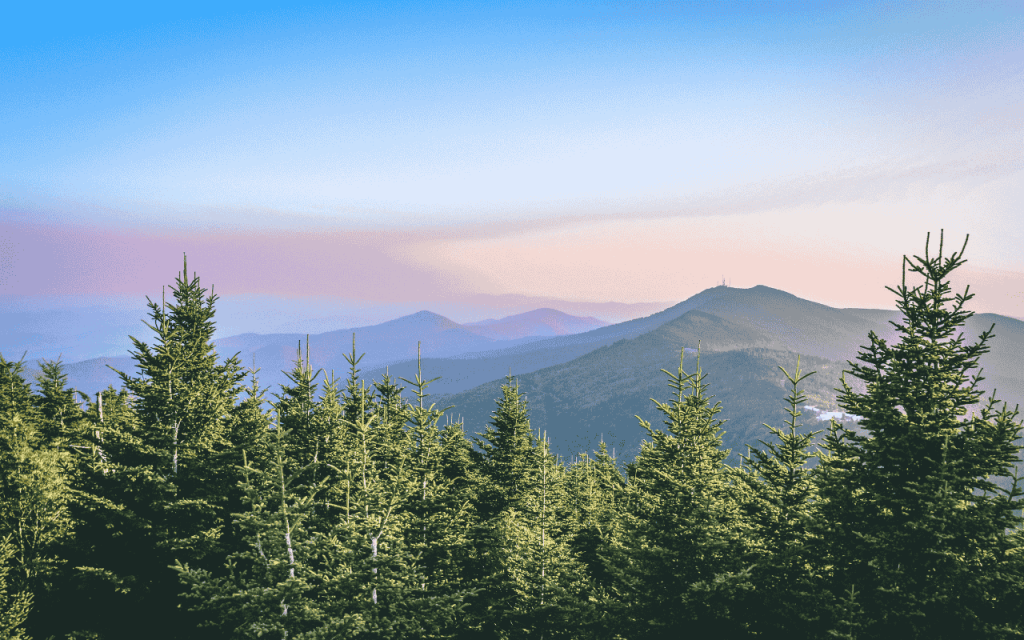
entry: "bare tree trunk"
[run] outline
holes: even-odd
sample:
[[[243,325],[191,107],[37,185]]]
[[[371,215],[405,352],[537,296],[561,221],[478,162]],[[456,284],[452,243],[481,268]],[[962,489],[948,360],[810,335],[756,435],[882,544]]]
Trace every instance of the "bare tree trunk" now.
[[[545,587],[545,562],[546,558],[545,539],[546,509],[546,493],[547,489],[546,478],[546,472],[547,468],[546,461],[546,455],[547,451],[546,442],[546,431],[541,442],[542,485],[542,500],[541,523],[541,605],[544,605]]]
[[[374,536],[371,540],[372,544],[372,556],[374,560],[374,564],[377,556],[378,550],[378,538]],[[377,592],[375,586],[372,591],[372,600],[373,604],[377,605]],[[378,571],[375,565],[371,571],[376,575]]]

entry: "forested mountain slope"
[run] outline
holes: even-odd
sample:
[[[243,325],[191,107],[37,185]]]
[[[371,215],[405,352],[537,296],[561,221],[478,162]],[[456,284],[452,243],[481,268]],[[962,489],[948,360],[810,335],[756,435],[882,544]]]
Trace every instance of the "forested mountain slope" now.
[[[1021,455],[1019,414],[995,406],[965,419],[964,412],[981,399],[964,382],[992,334],[960,342],[955,335],[969,317],[960,298],[947,309],[945,276],[961,262],[956,254],[917,266],[928,286],[900,291],[905,331],[890,345],[873,335],[866,340],[838,405],[862,418],[856,423],[808,424],[798,413],[804,403],[834,409],[832,390],[843,364],[785,348],[848,350],[851,345],[819,341],[829,326],[838,334],[873,318],[803,304],[771,290],[720,292],[721,312],[691,309],[634,338],[624,338],[558,365],[458,394],[462,410],[486,414],[486,424],[469,424],[428,392],[432,372],[418,367],[415,382],[360,377],[355,351],[345,359],[351,368],[325,385],[304,349],[269,409],[258,376],[245,374],[238,359],[220,357],[212,341],[216,300],[182,269],[169,307],[150,306],[155,338],[135,344],[139,375],[83,404],[59,364],[47,363],[32,389],[20,363],[0,358],[0,637],[134,639],[141,635],[170,640],[351,638],[361,640],[465,639],[662,640],[666,638],[1011,638],[1024,629],[1024,515],[1014,466]],[[793,328],[796,307],[809,317],[810,329]],[[582,455],[557,456],[546,431],[562,439],[561,450]],[[1006,369],[1016,353],[1012,349],[991,364]],[[1004,339],[1013,346],[1021,327],[1012,326]],[[826,428],[816,448],[808,429]],[[746,294],[750,313],[738,313]]]

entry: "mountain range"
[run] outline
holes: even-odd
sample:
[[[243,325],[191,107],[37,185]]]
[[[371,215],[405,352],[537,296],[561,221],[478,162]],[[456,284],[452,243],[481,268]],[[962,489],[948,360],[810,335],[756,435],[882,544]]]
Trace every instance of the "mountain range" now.
[[[419,366],[424,379],[442,378],[429,385],[427,403],[448,408],[454,419],[463,420],[468,433],[484,431],[509,373],[527,398],[533,430],[546,431],[556,452],[566,456],[594,449],[602,439],[621,456],[632,458],[645,434],[635,415],[660,428],[664,418],[650,399],[668,403],[675,394],[663,369],[676,374],[684,350],[683,372],[694,373],[699,342],[700,364],[713,403],[721,402],[725,446],[731,450],[730,463],[769,436],[762,422],[782,427],[787,418],[785,399],[790,388],[779,366],[793,374],[799,356],[801,372],[817,372],[800,384],[808,404],[799,420],[804,431],[821,429],[827,424],[816,420],[818,412],[841,412],[836,393],[842,373],[869,342],[869,331],[893,344],[899,337],[891,322],[901,322],[899,311],[831,308],[764,285],[742,290],[723,286],[707,289],[680,303],[648,316],[614,324],[545,308],[496,320],[459,324],[427,310],[373,326],[327,332],[308,337],[311,365],[344,380],[349,373],[344,354],[360,353],[359,378],[379,382],[384,374],[414,380]],[[996,388],[997,398],[1013,407],[1024,401],[1024,321],[988,313],[973,315],[964,328],[964,339],[971,344],[994,323],[991,351],[980,358],[985,398]],[[260,386],[278,392],[300,349],[305,358],[305,334],[244,334],[214,340],[220,359],[238,352],[244,367],[256,364]],[[120,380],[106,365],[132,373],[133,360],[126,356],[93,359],[65,365],[70,385],[92,394]],[[855,390],[864,391],[859,379],[845,376]],[[39,362],[29,362],[28,373],[35,375]],[[855,425],[855,416],[843,419]]]

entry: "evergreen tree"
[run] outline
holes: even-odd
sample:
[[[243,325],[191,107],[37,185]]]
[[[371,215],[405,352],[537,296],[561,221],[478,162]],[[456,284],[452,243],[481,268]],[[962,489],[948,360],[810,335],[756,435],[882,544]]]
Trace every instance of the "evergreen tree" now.
[[[236,355],[218,365],[216,350],[211,343],[215,329],[214,321],[216,294],[206,297],[198,277],[188,278],[187,260],[172,289],[175,303],[158,305],[147,298],[153,324],[146,323],[156,334],[157,342],[153,348],[133,337],[132,341],[137,351],[132,353],[141,377],[135,378],[118,371],[125,386],[135,397],[134,408],[149,431],[147,437],[157,449],[162,459],[154,461],[154,466],[163,466],[170,477],[181,486],[200,493],[213,469],[215,456],[231,447],[226,437],[228,417],[241,390],[239,384],[245,377]]]
[[[823,638],[827,630],[828,618],[821,615],[830,603],[817,576],[820,569],[813,555],[813,536],[817,490],[807,463],[815,456],[809,450],[813,437],[822,431],[799,433],[796,420],[801,414],[797,407],[807,399],[798,391],[798,384],[815,372],[801,374],[799,356],[794,375],[779,367],[792,386],[788,399],[790,419],[785,429],[764,425],[779,441],[759,441],[764,448],[754,451],[752,456],[742,456],[744,467],[737,475],[744,496],[743,507],[753,540],[750,559],[754,567],[751,578],[755,591],[752,615],[754,632],[770,637],[805,638]]]
[[[233,408],[229,430],[229,438],[235,447],[228,459],[238,467],[245,468],[247,460],[262,468],[270,463],[271,418],[262,410],[266,389],[261,389],[256,375],[260,369],[255,368],[255,362],[253,367],[249,369],[251,384],[244,388],[247,398]],[[238,512],[238,507],[231,512]]]
[[[54,612],[55,594],[61,581],[61,571],[66,563],[62,548],[73,539],[74,524],[69,505],[72,500],[72,493],[68,481],[68,471],[71,461],[69,452],[58,444],[47,442],[42,433],[43,422],[42,415],[36,408],[37,398],[31,395],[29,386],[22,376],[22,362],[12,363],[0,358],[0,406],[4,409],[0,416],[0,538],[8,539],[10,544],[9,559],[14,570],[9,579],[14,589],[33,594],[36,604],[26,625],[31,630],[45,629]]]
[[[286,456],[292,469],[318,459],[319,449],[323,446],[322,435],[313,431],[313,419],[318,385],[315,380],[323,370],[313,371],[309,363],[308,351],[309,347],[307,334],[306,359],[304,364],[301,355],[301,340],[297,351],[295,365],[292,372],[284,372],[294,386],[282,385],[282,394],[274,394],[278,401],[275,406],[280,416],[282,427],[293,434],[289,440],[291,449]]]
[[[11,569],[10,561],[15,553],[13,546],[9,538],[0,538],[0,640],[29,640],[22,626],[28,617],[32,601],[32,596],[29,592],[13,590],[7,578]]]
[[[346,382],[346,388],[342,392],[343,418],[347,424],[355,424],[361,421],[369,423],[373,415],[378,416],[372,421],[376,429],[380,429],[390,434],[374,436],[381,441],[390,441],[394,438],[396,444],[402,438],[396,432],[403,429],[407,419],[401,394],[402,389],[390,383],[390,378],[386,377],[382,388],[387,391],[388,396],[378,401],[374,388],[380,389],[377,383],[373,383],[368,395],[364,384],[360,379],[357,366],[365,354],[356,357],[355,334],[353,333],[352,353],[344,355],[350,366],[349,376]]]
[[[405,388],[400,386],[386,373],[381,382],[372,382],[373,392],[367,398],[371,404],[369,410],[379,418],[375,424],[378,458],[383,462],[385,471],[395,466],[397,460],[401,455],[400,451],[412,446],[412,436],[408,430],[409,423],[413,421],[413,406],[401,396]],[[346,420],[356,418],[357,403],[346,404]]]
[[[316,510],[316,520],[323,522],[323,526],[328,527],[336,520],[337,513],[329,506],[332,502],[337,504],[344,494],[345,480],[340,472],[336,472],[330,468],[343,468],[349,452],[353,445],[351,429],[344,421],[344,408],[339,402],[339,393],[338,382],[332,373],[331,378],[325,382],[323,396],[314,409],[311,426],[311,433],[315,434],[316,442],[312,450],[312,460],[317,463],[312,472],[313,483],[318,483],[323,479],[324,486],[319,495]]]
[[[361,615],[344,612],[347,603],[323,599],[323,586],[339,579],[340,574],[331,562],[339,554],[337,540],[311,533],[304,525],[312,514],[317,487],[298,484],[309,464],[290,473],[286,469],[289,432],[278,423],[270,445],[271,466],[263,471],[245,463],[242,483],[249,509],[236,515],[246,545],[227,556],[227,576],[217,577],[208,570],[193,568],[179,562],[174,566],[182,582],[189,587],[186,597],[193,601],[192,609],[204,615],[202,626],[216,629],[219,637],[297,639],[355,637],[362,629]]]
[[[15,362],[6,360],[0,354],[0,416],[4,417],[9,420],[15,415],[21,416],[23,420],[38,421],[39,417],[31,387],[24,378],[24,354],[21,361]]]
[[[0,418],[0,537],[12,536],[15,565],[18,577],[37,594],[51,581],[63,561],[58,552],[60,544],[72,535],[72,520],[67,506],[71,498],[65,475],[68,453],[59,449],[43,446],[35,423],[14,415],[11,419]]]
[[[567,526],[563,534],[568,541],[572,552],[584,566],[588,575],[588,586],[586,597],[580,599],[577,625],[582,637],[604,637],[603,632],[613,624],[609,614],[600,603],[606,603],[609,598],[608,589],[613,580],[606,566],[608,550],[621,540],[623,511],[626,507],[626,483],[616,459],[608,452],[607,445],[602,441],[593,459],[586,453],[580,455],[568,469],[566,503],[564,509]]]
[[[335,505],[340,517],[333,534],[347,548],[349,581],[332,583],[331,599],[343,602],[363,616],[365,628],[359,637],[368,639],[437,638],[451,637],[464,606],[464,592],[454,589],[426,588],[430,569],[423,566],[422,556],[411,549],[410,532],[421,533],[422,520],[417,520],[410,505],[422,499],[420,476],[413,468],[415,451],[409,447],[393,448],[397,455],[386,469],[378,448],[381,443],[379,429],[372,425],[383,416],[376,413],[364,420],[366,395],[363,388],[357,422],[349,424],[351,445],[341,460],[345,466],[328,465],[345,480],[345,502]]]
[[[83,414],[75,391],[67,388],[67,374],[63,372],[62,362],[58,361],[41,361],[42,373],[36,378],[41,392],[33,397],[41,419],[40,435],[47,444],[59,441],[69,445],[79,445],[83,443],[85,423]],[[85,393],[78,392],[83,399],[88,399]]]
[[[228,440],[234,409],[244,374],[235,355],[220,364],[213,344],[216,294],[207,295],[198,277],[188,278],[187,260],[172,289],[174,303],[157,304],[147,299],[152,323],[145,324],[157,334],[154,348],[132,337],[136,351],[132,352],[139,378],[117,371],[132,398],[131,406],[138,419],[136,431],[122,436],[121,468],[106,497],[131,513],[133,524],[125,534],[124,546],[136,548],[145,561],[133,568],[132,583],[141,601],[130,613],[120,617],[126,630],[155,625],[169,637],[192,633],[193,624],[181,614],[177,599],[179,583],[167,567],[179,559],[187,563],[197,563],[208,557],[215,566],[229,553],[221,538],[230,525],[229,492],[222,488],[236,485],[237,470],[232,464],[232,443]]]
[[[478,435],[475,441],[480,450],[477,457],[485,481],[481,491],[481,513],[484,518],[489,518],[511,508],[534,517],[536,506],[536,489],[538,482],[538,468],[533,462],[533,453],[540,441],[530,428],[529,422],[528,401],[519,393],[518,386],[512,387],[512,378],[510,373],[507,377],[508,384],[501,386],[503,397],[497,401],[498,406],[491,422],[486,425],[484,433]]]
[[[943,261],[941,237],[938,257],[916,257],[910,269],[926,278],[923,286],[907,289],[905,256],[903,285],[894,290],[904,323],[892,323],[901,335],[900,342],[891,346],[871,332],[871,344],[857,356],[863,364],[852,364],[852,373],[867,384],[866,394],[854,393],[844,379],[840,407],[862,418],[859,432],[834,426],[828,442],[830,455],[822,461],[820,479],[824,525],[827,529],[833,593],[838,600],[849,594],[864,610],[859,638],[905,637],[928,638],[1005,637],[1019,634],[1023,620],[1007,618],[1005,595],[1021,585],[1020,564],[1014,559],[1015,541],[1005,532],[1020,526],[1021,493],[1015,484],[1010,490],[1000,489],[992,479],[1009,478],[1019,453],[1020,424],[1005,405],[996,413],[994,392],[978,416],[962,417],[983,395],[975,387],[983,379],[979,373],[968,379],[993,332],[991,327],[972,345],[964,346],[962,334],[952,337],[972,314],[961,307],[974,295],[949,296],[948,274],[965,262],[962,249]]]
[[[85,412],[84,443],[70,448],[75,472],[71,477],[74,500],[68,502],[76,534],[62,549],[67,561],[63,587],[53,597],[54,611],[44,617],[49,629],[39,636],[103,637],[108,638],[130,637],[137,621],[133,615],[147,606],[148,596],[147,571],[165,573],[153,565],[151,545],[145,542],[151,530],[150,521],[126,506],[126,502],[139,504],[167,500],[168,485],[154,480],[152,469],[137,462],[147,455],[140,435],[141,429],[127,390],[110,387],[98,393]]]
[[[472,457],[472,445],[466,436],[463,422],[452,422],[450,416],[441,435],[441,444],[438,485],[445,487],[436,503],[436,523],[442,525],[441,530],[435,534],[436,544],[432,560],[435,580],[451,588],[472,589],[472,560],[475,549],[473,534],[477,529],[479,521],[477,506],[481,477]],[[476,595],[467,591],[466,597]]]
[[[476,440],[481,450],[475,454],[482,478],[478,507],[480,522],[474,537],[477,541],[476,586],[482,590],[473,602],[471,626],[484,637],[516,638],[534,635],[551,638],[575,631],[568,622],[586,585],[585,569],[572,555],[557,523],[563,518],[556,507],[565,503],[564,471],[550,453],[547,441],[530,430],[528,405],[509,375],[491,422]]]
[[[254,364],[248,370],[250,377],[250,385],[244,388],[247,397],[232,409],[228,425],[229,439],[235,447],[223,454],[225,463],[233,465],[240,472],[250,466],[261,469],[271,468],[274,459],[271,454],[274,432],[271,428],[271,416],[263,411],[265,389],[260,388],[257,374],[259,370]],[[240,480],[233,485],[227,482],[222,488],[225,496],[224,507],[232,516],[232,524],[225,528],[220,542],[229,554],[243,548],[247,543],[234,515],[245,511],[249,505],[244,482]],[[250,475],[249,482],[255,482],[255,478]]]
[[[467,513],[463,505],[456,504],[452,495],[455,482],[445,470],[445,448],[438,422],[447,409],[435,409],[433,404],[425,408],[423,402],[429,395],[425,392],[428,385],[439,378],[423,380],[418,344],[418,369],[415,381],[400,379],[415,386],[417,404],[404,411],[408,416],[407,440],[411,448],[409,457],[414,496],[407,505],[409,516],[409,528],[405,533],[410,549],[419,555],[429,579],[423,585],[424,591],[439,591],[445,593],[460,590],[461,585],[456,581],[459,571],[455,564],[453,551],[467,540]],[[448,447],[457,445],[449,441]]]
[[[699,637],[736,637],[746,633],[746,617],[735,610],[749,588],[748,574],[739,562],[746,542],[738,530],[743,522],[724,461],[730,452],[721,448],[720,421],[713,417],[721,411],[720,403],[710,407],[698,360],[695,374],[684,375],[682,350],[678,372],[669,383],[678,392],[671,406],[651,399],[666,416],[664,431],[651,428],[649,423],[637,417],[652,440],[643,442],[637,459],[628,467],[630,508],[623,519],[627,530],[618,549],[613,548],[608,569],[615,577],[611,607],[617,610],[622,635],[632,638],[667,638],[693,634]]]

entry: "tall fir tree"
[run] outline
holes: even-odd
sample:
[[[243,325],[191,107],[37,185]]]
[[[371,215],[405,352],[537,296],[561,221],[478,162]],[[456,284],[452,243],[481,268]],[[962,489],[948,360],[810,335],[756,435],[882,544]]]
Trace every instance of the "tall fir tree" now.
[[[603,605],[609,601],[608,589],[613,580],[606,566],[608,550],[620,541],[623,531],[622,515],[626,507],[626,483],[617,460],[608,451],[607,444],[602,441],[593,458],[584,453],[576,457],[567,473],[566,503],[564,507],[566,527],[564,533],[572,551],[586,569],[588,577],[586,597],[580,598],[576,616],[580,637],[605,637],[605,631],[613,626],[610,612]]]
[[[8,577],[12,588],[33,595],[35,603],[25,627],[34,633],[48,629],[50,620],[59,609],[57,597],[67,563],[63,549],[74,539],[74,519],[71,513],[72,491],[69,480],[71,456],[61,440],[51,441],[42,433],[47,423],[38,407],[39,398],[31,394],[30,387],[23,377],[23,362],[9,362],[0,357],[0,486],[0,538],[9,539],[11,550],[9,559],[14,570]]]
[[[241,482],[248,508],[236,515],[244,544],[226,557],[226,575],[217,575],[206,569],[192,567],[179,561],[173,566],[187,590],[185,595],[192,603],[191,608],[202,616],[201,627],[215,629],[217,637],[239,639],[309,640],[357,636],[363,629],[362,616],[345,611],[347,602],[324,598],[324,587],[344,577],[334,561],[339,554],[338,540],[311,532],[306,525],[312,514],[318,486],[301,483],[311,463],[290,470],[289,456],[294,456],[295,449],[287,445],[292,434],[278,421],[269,443],[269,465],[263,469],[253,467],[245,456]]]
[[[124,479],[131,477],[139,486],[120,485],[121,494],[108,497],[131,511],[140,522],[130,542],[145,548],[149,566],[135,574],[137,587],[147,594],[133,612],[141,618],[126,617],[125,630],[154,623],[170,637],[190,633],[191,622],[179,615],[177,578],[166,568],[178,560],[197,564],[205,558],[218,565],[229,551],[221,539],[231,522],[226,487],[235,485],[237,477],[231,454],[234,447],[230,440],[231,418],[245,375],[236,354],[220,364],[213,343],[216,295],[202,288],[198,276],[188,277],[187,259],[171,290],[175,302],[157,304],[146,297],[156,341],[153,347],[131,336],[136,351],[131,352],[139,376],[117,371],[132,398],[132,407],[138,418],[138,445],[123,462],[135,468],[120,475]]]
[[[363,616],[365,628],[360,638],[379,640],[417,637],[448,638],[454,633],[464,607],[465,591],[451,588],[426,588],[428,580],[436,577],[423,563],[422,554],[413,551],[412,545],[420,542],[423,520],[417,518],[412,505],[422,500],[421,476],[415,468],[415,450],[409,446],[396,447],[388,438],[381,438],[381,430],[374,424],[384,416],[375,412],[366,419],[367,394],[364,387],[361,391],[356,423],[350,423],[350,445],[337,463],[328,466],[345,482],[344,504],[335,504],[339,518],[333,534],[349,552],[348,570],[352,577],[348,582],[335,582],[331,597],[346,603]],[[387,455],[381,455],[381,449],[386,447]]]
[[[506,385],[501,386],[503,397],[496,401],[498,405],[484,431],[474,439],[480,451],[475,455],[486,480],[481,492],[481,513],[484,518],[490,518],[505,510],[512,508],[521,513],[529,513],[532,517],[536,508],[536,491],[539,470],[532,460],[534,450],[539,444],[539,439],[531,430],[529,421],[528,400],[519,392],[518,385],[512,387],[512,374],[508,374]]]
[[[18,361],[8,361],[0,354],[0,415],[9,419],[15,415],[20,415],[22,419],[36,421],[39,416],[31,386],[24,378],[24,356]]]
[[[1022,577],[1013,538],[1005,533],[1020,526],[1021,492],[1014,482],[1010,490],[1002,489],[992,480],[1011,477],[1018,459],[1021,424],[1005,405],[997,412],[994,392],[978,414],[966,418],[967,408],[979,402],[980,371],[969,378],[993,331],[984,331],[976,344],[964,345],[963,334],[953,337],[972,313],[962,309],[974,294],[949,296],[948,274],[964,263],[963,249],[943,260],[941,235],[938,257],[929,257],[927,241],[924,258],[904,259],[904,283],[893,291],[904,320],[893,324],[901,337],[894,346],[870,332],[871,344],[857,355],[862,364],[851,363],[853,375],[866,382],[866,394],[855,393],[843,377],[840,407],[862,418],[857,431],[834,425],[828,441],[829,455],[822,460],[819,482],[833,593],[837,599],[847,597],[863,609],[858,638],[908,637],[919,638],[1009,637],[1018,635],[1023,621],[1006,615],[1013,607],[1005,598],[1020,587]],[[922,286],[906,288],[906,265],[926,279]]]
[[[466,536],[465,519],[459,517],[461,511],[452,511],[451,492],[453,483],[443,471],[444,448],[438,422],[447,409],[435,409],[434,404],[424,408],[424,401],[429,395],[425,389],[439,377],[426,381],[422,376],[422,365],[418,343],[417,374],[415,381],[399,378],[415,387],[416,404],[407,408],[408,420],[407,432],[411,478],[414,483],[413,496],[407,506],[409,527],[405,535],[411,550],[419,554],[429,578],[422,586],[425,591],[441,590],[446,592],[459,586],[451,583],[451,575],[446,575],[445,569],[452,569],[450,556],[445,546],[460,543]]]
[[[649,423],[636,416],[652,440],[642,442],[640,454],[628,468],[630,509],[623,515],[626,531],[618,548],[612,548],[608,568],[614,577],[610,607],[617,610],[620,634],[632,638],[667,638],[693,634],[697,636],[738,637],[746,634],[746,616],[734,609],[750,588],[749,577],[740,562],[746,541],[739,531],[743,521],[724,461],[730,452],[721,448],[721,421],[713,417],[721,411],[720,403],[710,406],[699,361],[699,347],[695,374],[683,374],[683,349],[677,374],[664,370],[677,394],[671,405],[651,399],[665,416],[666,430],[652,429]]]
[[[552,638],[570,632],[571,626],[566,624],[586,583],[585,569],[572,554],[558,524],[565,516],[556,509],[565,503],[563,470],[549,451],[547,440],[530,429],[528,404],[509,374],[491,422],[475,441],[480,449],[475,455],[482,481],[477,509],[481,517],[474,536],[478,544],[474,571],[480,593],[473,599],[471,627],[481,637],[516,638],[534,635]]]
[[[759,441],[763,448],[753,451],[753,455],[741,456],[744,466],[735,474],[743,496],[742,503],[752,540],[748,562],[754,565],[751,578],[755,591],[751,598],[752,632],[763,636],[812,639],[826,637],[831,618],[824,614],[832,603],[819,578],[821,567],[814,556],[814,525],[816,516],[817,490],[808,462],[816,456],[810,449],[813,438],[822,431],[798,432],[799,406],[807,400],[798,389],[799,383],[815,372],[801,374],[799,356],[793,374],[780,367],[792,387],[787,399],[790,418],[784,429],[764,424],[777,441]]]
[[[139,462],[148,456],[140,434],[142,430],[132,406],[132,399],[126,389],[115,390],[112,385],[91,399],[85,412],[85,442],[69,448],[74,459],[72,480],[74,500],[69,503],[75,526],[75,534],[70,544],[63,547],[68,567],[63,588],[55,599],[56,613],[45,617],[50,627],[43,636],[56,636],[117,638],[130,637],[136,609],[146,607],[149,593],[147,568],[154,572],[165,573],[152,565],[151,545],[144,543],[151,521],[125,505],[167,500],[167,484],[151,482],[151,470]]]

